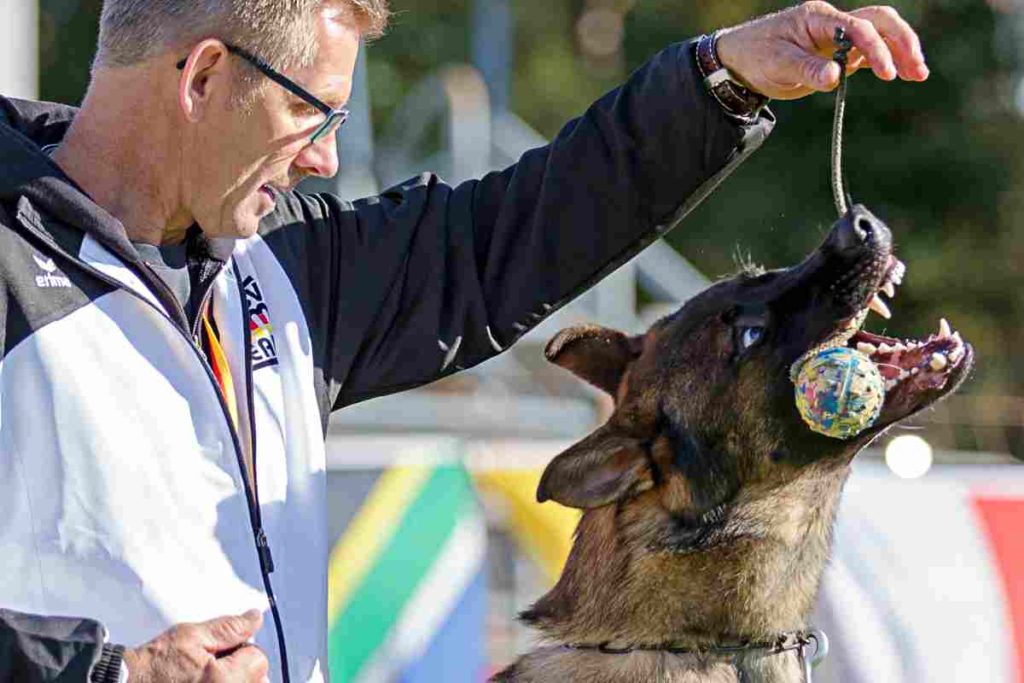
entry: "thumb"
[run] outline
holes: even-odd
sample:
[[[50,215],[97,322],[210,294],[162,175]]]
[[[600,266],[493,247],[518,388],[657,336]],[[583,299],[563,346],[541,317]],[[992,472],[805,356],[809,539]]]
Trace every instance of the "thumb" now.
[[[823,57],[792,43],[786,45],[778,61],[778,71],[782,72],[777,79],[782,82],[799,83],[806,88],[821,91],[832,90],[839,85],[840,68],[834,59]]]
[[[226,674],[225,679],[259,683],[268,680],[269,663],[264,653],[255,646],[243,646],[229,655],[215,661],[217,667]]]
[[[790,43],[778,51],[772,70],[772,78],[780,88],[796,90],[805,88],[816,91],[830,91],[837,87],[840,76],[840,66],[833,60],[807,51]]]
[[[263,621],[263,615],[259,610],[251,609],[243,614],[220,617],[196,624],[199,630],[204,648],[213,653],[236,647],[247,642],[261,628]]]
[[[806,85],[820,91],[831,91],[838,86],[841,73],[840,65],[833,60],[811,55],[805,55],[803,68],[806,75]]]

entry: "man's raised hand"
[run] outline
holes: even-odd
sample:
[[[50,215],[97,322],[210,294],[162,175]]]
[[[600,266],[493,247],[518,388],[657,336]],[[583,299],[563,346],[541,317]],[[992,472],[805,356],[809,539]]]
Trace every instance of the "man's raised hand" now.
[[[753,20],[747,23],[721,32],[717,47],[719,60],[737,77],[754,90],[775,99],[795,99],[817,91],[829,91],[837,86],[840,74],[838,65],[830,58],[836,48],[833,41],[836,27],[842,27],[854,46],[849,55],[848,70],[868,67],[882,80],[892,80],[897,77],[911,81],[924,81],[929,73],[917,34],[895,9],[887,6],[872,6],[844,12],[821,0],[812,0],[799,6]]]
[[[129,683],[261,683],[267,680],[268,662],[262,651],[248,642],[262,625],[263,617],[259,611],[251,610],[241,615],[220,617],[205,622],[175,626],[140,647],[126,650],[124,656],[129,672]]]

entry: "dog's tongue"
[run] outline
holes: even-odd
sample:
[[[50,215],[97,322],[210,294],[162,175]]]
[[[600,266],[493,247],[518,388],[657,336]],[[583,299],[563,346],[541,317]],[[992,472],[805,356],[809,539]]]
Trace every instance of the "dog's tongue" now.
[[[917,389],[940,389],[944,387],[950,371],[965,355],[965,346],[959,334],[952,331],[947,321],[940,321],[938,333],[923,341],[908,340],[904,341],[859,330],[850,341],[850,345],[866,355],[875,363],[886,382],[887,391],[893,390],[899,383],[909,381]]]

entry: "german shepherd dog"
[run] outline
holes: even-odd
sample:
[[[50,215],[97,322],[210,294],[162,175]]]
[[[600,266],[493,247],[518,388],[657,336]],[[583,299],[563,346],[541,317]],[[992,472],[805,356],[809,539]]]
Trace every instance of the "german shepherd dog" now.
[[[803,653],[780,645],[788,634],[804,631],[830,550],[831,532],[839,496],[854,456],[877,436],[954,391],[972,367],[974,351],[942,320],[938,333],[921,340],[900,340],[860,330],[869,309],[889,317],[881,292],[892,298],[906,268],[893,254],[890,230],[864,208],[857,205],[836,223],[820,247],[796,267],[767,272],[749,269],[708,288],[639,337],[590,325],[563,330],[548,343],[546,357],[614,397],[615,409],[606,424],[556,457],[543,474],[536,497],[584,510],[566,566],[556,586],[520,616],[543,634],[544,643],[493,678],[503,683],[676,683],[739,682],[794,683],[805,680]],[[876,424],[852,439],[838,440],[811,432],[795,408],[790,366],[814,349],[847,344],[869,354],[887,382],[886,398]]]

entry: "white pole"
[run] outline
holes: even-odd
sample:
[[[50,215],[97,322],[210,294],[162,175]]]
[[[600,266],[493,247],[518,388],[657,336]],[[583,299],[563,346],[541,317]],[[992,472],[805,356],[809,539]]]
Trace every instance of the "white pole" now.
[[[39,13],[38,0],[0,0],[0,95],[23,98],[38,98],[39,79],[38,70],[39,66],[39,46],[38,33]]]

